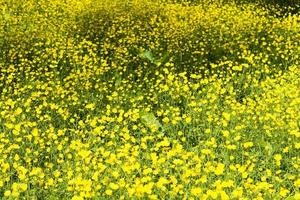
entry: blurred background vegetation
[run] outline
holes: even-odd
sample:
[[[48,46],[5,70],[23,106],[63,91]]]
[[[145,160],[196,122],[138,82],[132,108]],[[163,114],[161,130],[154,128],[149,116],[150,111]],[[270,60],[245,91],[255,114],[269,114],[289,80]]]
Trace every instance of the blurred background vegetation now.
[[[274,15],[278,17],[284,17],[290,14],[298,14],[300,10],[300,1],[298,0],[219,0],[220,5],[221,4],[226,3],[234,3],[238,5],[251,4],[255,4],[267,9]],[[165,1],[179,3],[184,3],[198,5],[203,4],[204,0],[167,0]],[[209,0],[211,1],[205,1],[208,2],[217,2],[213,0]]]

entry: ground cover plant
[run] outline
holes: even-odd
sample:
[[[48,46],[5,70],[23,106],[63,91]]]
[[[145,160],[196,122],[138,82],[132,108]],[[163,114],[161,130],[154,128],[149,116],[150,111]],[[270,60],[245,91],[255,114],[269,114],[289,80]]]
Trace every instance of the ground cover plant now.
[[[294,12],[278,16],[278,7],[265,8],[260,2],[211,1],[113,0],[25,0],[0,0],[0,184],[0,199],[223,199],[300,199],[300,60],[300,16]]]

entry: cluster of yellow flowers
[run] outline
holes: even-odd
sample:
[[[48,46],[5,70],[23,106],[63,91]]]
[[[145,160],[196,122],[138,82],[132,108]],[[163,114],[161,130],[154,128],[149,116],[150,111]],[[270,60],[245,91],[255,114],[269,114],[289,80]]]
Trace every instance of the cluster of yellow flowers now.
[[[15,0],[0,0],[0,196],[4,199],[71,199],[75,200],[108,198],[121,199],[300,199],[300,43],[300,15],[291,15],[281,18],[272,16],[269,11],[254,4],[237,5],[233,2],[200,2],[191,4],[187,2],[155,0],[38,0],[19,1]]]

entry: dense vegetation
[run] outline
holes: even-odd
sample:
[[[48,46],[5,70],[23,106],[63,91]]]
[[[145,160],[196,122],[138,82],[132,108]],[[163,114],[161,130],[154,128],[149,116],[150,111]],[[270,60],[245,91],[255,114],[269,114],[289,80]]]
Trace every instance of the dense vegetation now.
[[[295,10],[289,14],[281,14],[283,7],[273,4],[267,7],[258,2],[223,1],[101,0],[0,0],[0,198],[9,199],[177,199],[300,199],[300,50],[300,17]]]

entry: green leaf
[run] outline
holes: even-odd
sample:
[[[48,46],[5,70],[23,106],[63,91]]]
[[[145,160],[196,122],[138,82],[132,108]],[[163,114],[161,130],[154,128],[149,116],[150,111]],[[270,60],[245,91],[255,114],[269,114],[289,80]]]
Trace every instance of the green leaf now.
[[[121,85],[122,81],[122,79],[120,75],[116,75],[115,86],[116,88]]]
[[[158,129],[158,128],[162,127],[162,126],[153,113],[145,112],[147,111],[142,111],[140,114],[142,123],[149,128],[154,128]]]
[[[153,64],[155,61],[155,59],[151,51],[149,50],[145,50],[147,51],[142,52],[140,56],[152,62]]]

